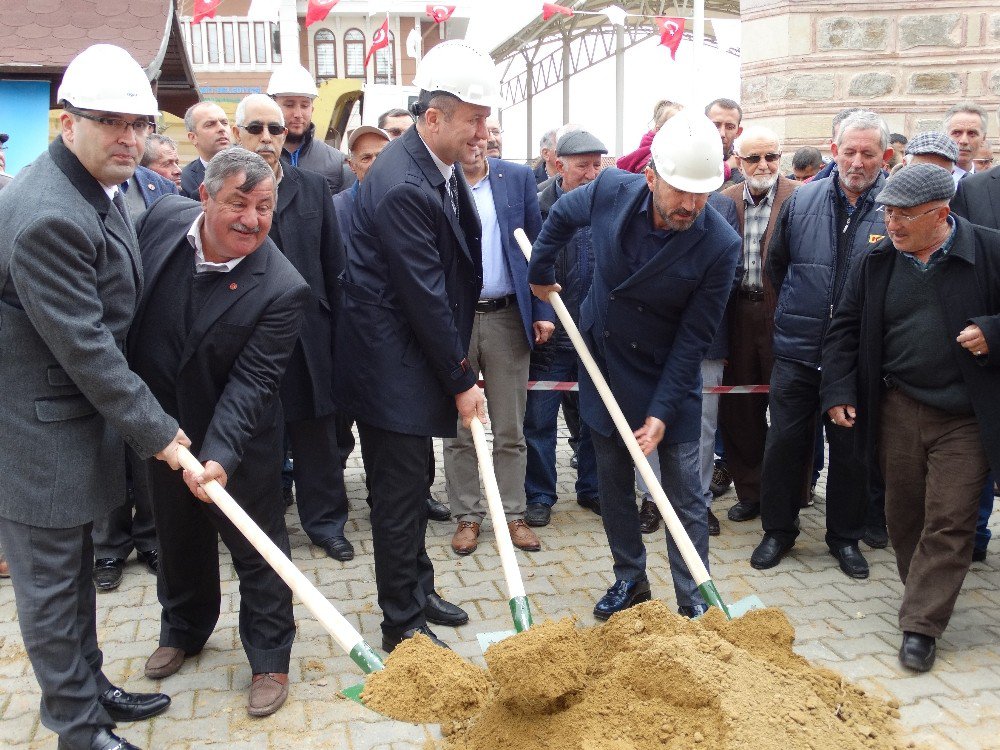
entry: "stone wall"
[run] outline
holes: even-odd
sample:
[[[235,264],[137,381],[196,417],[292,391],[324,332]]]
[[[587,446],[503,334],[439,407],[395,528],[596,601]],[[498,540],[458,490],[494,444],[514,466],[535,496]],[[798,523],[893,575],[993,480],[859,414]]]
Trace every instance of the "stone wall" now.
[[[1000,102],[1000,3],[996,0],[936,0],[922,3],[906,0],[742,0],[742,102],[745,121],[769,125],[784,138],[783,151],[789,155],[800,145],[815,145],[828,152],[832,115],[846,106],[863,106],[875,110],[885,118],[891,130],[910,136],[922,130],[940,128],[943,112],[958,100],[971,99],[991,112],[987,131],[995,151],[998,132],[997,107]]]

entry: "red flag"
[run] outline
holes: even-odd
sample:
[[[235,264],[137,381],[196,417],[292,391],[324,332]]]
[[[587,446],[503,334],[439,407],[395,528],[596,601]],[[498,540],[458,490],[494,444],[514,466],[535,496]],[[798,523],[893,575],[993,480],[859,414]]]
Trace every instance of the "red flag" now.
[[[325,20],[332,9],[340,0],[309,0],[307,10],[305,21],[305,27],[308,28],[311,24]]]
[[[456,6],[439,4],[428,4],[426,7],[426,14],[430,17],[437,23],[442,23],[448,20],[456,9]]]
[[[573,16],[574,12],[571,8],[551,3],[543,3],[543,7],[542,14],[543,20],[548,20],[557,14],[564,15],[568,17]]]
[[[192,25],[200,23],[205,18],[214,18],[216,11],[222,0],[194,0],[193,15]]]
[[[661,32],[660,44],[667,47],[670,51],[672,60],[676,60],[676,53],[683,37],[685,21],[683,18],[661,17],[657,17],[655,21]]]
[[[388,15],[384,22],[376,31],[373,36],[371,45],[366,56],[364,63],[366,69],[370,59],[376,51],[387,47],[389,43]]]

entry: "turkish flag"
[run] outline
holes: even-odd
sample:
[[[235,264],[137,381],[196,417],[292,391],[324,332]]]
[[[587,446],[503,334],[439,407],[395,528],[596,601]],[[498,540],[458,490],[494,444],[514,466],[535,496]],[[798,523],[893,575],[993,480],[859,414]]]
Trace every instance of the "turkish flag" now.
[[[543,3],[543,9],[542,14],[543,20],[548,20],[557,14],[560,14],[569,17],[574,15],[574,11],[570,8],[552,3]]]
[[[364,62],[364,66],[366,69],[370,59],[376,51],[387,47],[389,43],[388,16],[385,21],[375,32],[372,38],[372,42]]]
[[[309,0],[307,10],[305,21],[305,27],[307,28],[313,23],[325,20],[332,9],[340,0]]]
[[[193,15],[192,25],[200,23],[205,18],[214,18],[216,11],[222,0],[194,0]]]
[[[448,20],[457,7],[452,5],[432,4],[426,5],[426,14],[430,17],[437,23],[442,23]]]
[[[670,51],[672,60],[676,60],[676,53],[683,37],[685,22],[684,18],[658,17],[655,21],[661,32],[660,44],[667,47]]]

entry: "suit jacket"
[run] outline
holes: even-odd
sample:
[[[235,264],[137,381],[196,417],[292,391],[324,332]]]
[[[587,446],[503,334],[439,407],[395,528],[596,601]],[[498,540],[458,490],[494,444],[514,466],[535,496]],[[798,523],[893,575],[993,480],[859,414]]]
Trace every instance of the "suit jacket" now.
[[[321,175],[282,164],[283,176],[278,191],[277,203],[269,236],[313,290],[305,312],[298,342],[282,381],[281,396],[287,422],[310,419],[331,414],[335,409],[333,397],[334,370],[334,329],[339,293],[338,278],[344,267],[344,250],[338,223],[326,181]]]
[[[177,431],[177,422],[163,412],[142,380],[129,369],[122,349],[141,293],[143,278],[134,234],[98,183],[59,137],[0,194],[0,213],[4,218],[4,230],[0,235],[0,412],[0,516],[23,524],[53,528],[75,527],[105,516],[124,501],[125,451],[122,437],[144,459],[166,447]]]
[[[387,145],[361,182],[351,224],[346,267],[342,276],[343,306],[337,328],[337,358],[350,364],[336,384],[337,407],[373,426],[403,434],[450,437],[456,435],[457,415],[454,396],[474,386],[477,376],[466,360],[476,305],[482,285],[481,228],[471,192],[463,178],[458,178],[460,222],[445,203],[445,181],[415,127]]]
[[[952,212],[976,224],[995,229],[1000,229],[1000,168],[993,168],[984,172],[971,175],[960,180],[956,194],[951,203]]]
[[[531,293],[527,280],[527,260],[513,236],[514,229],[522,228],[531,242],[536,238],[541,226],[541,216],[538,203],[537,186],[532,171],[526,166],[488,157],[489,171],[489,181],[497,216],[505,262],[512,280],[529,346],[534,347],[533,322],[537,320],[555,321],[555,314],[550,305],[541,301]]]
[[[607,168],[590,184],[567,193],[552,206],[535,246],[528,274],[532,284],[551,284],[554,280],[554,258],[579,227],[591,225],[596,268],[590,292],[581,308],[580,329],[633,430],[642,425],[648,415],[665,421],[667,444],[698,440],[701,427],[701,363],[721,322],[738,263],[741,242],[739,236],[716,210],[707,204],[690,229],[672,235],[665,248],[634,273],[630,271],[620,243],[626,227],[650,195],[644,176]],[[588,374],[580,368],[580,413],[589,426],[607,436],[616,429]]]
[[[192,450],[202,462],[213,460],[221,464],[231,479],[242,465],[241,481],[232,489],[238,498],[241,484],[254,493],[254,466],[272,464],[271,454],[280,455],[283,429],[279,400],[276,396],[284,369],[296,342],[310,287],[269,239],[226,274],[227,285],[217,286],[204,304],[187,337],[181,358],[176,364],[176,417],[192,441]],[[186,253],[194,264],[194,252],[185,236],[201,211],[201,205],[179,196],[167,196],[145,212],[136,225],[147,282],[136,316],[134,330],[141,330],[151,294],[168,259],[175,253]],[[130,359],[139,371],[149,364],[140,356],[143,345],[132,335],[128,347]]]
[[[163,177],[149,168],[138,166],[135,173],[136,182],[139,188],[147,209],[158,199],[164,195],[179,193],[176,185],[171,181]]]
[[[205,172],[205,168],[200,158],[196,156],[194,160],[188,164],[182,169],[180,194],[190,199],[199,200],[199,186],[203,183]]]

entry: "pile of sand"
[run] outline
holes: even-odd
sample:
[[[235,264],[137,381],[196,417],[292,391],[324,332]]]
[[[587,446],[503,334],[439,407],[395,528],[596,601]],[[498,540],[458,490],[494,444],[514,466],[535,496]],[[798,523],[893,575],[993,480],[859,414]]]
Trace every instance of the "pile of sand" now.
[[[447,750],[507,750],[520,747],[554,750],[821,750],[894,750],[914,746],[898,738],[898,705],[873,698],[832,671],[813,666],[792,651],[794,631],[781,611],[773,609],[754,611],[729,623],[717,610],[694,622],[677,616],[655,600],[616,615],[602,626],[579,630],[570,620],[544,623],[491,647],[486,654],[489,674],[420,638],[405,643],[390,656],[382,673],[369,676],[363,699],[375,710],[404,721],[442,723]]]

